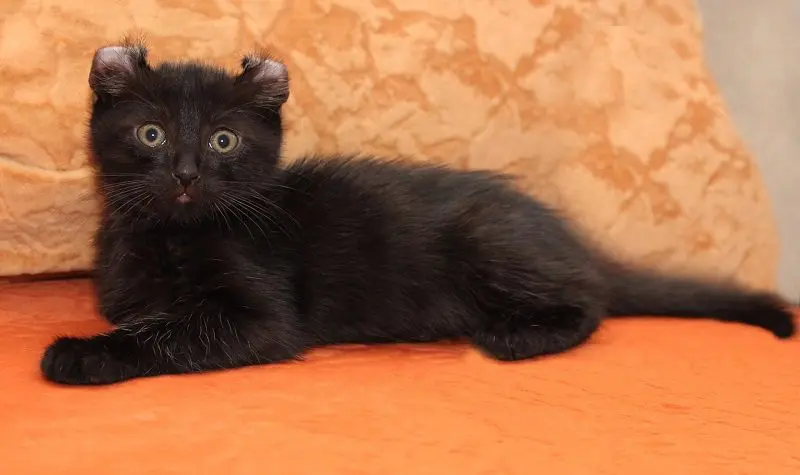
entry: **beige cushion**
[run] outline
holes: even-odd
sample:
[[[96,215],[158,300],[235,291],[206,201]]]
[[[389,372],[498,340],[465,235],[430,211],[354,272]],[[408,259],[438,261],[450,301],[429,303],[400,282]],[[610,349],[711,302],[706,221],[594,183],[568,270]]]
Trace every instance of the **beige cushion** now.
[[[258,44],[267,45],[288,63],[292,77],[292,96],[286,108],[289,129],[286,153],[289,158],[308,151],[404,154],[465,167],[498,169],[520,174],[522,186],[573,215],[596,240],[630,259],[671,268],[686,268],[733,276],[759,288],[773,286],[777,247],[772,215],[757,168],[737,137],[718,93],[703,64],[697,13],[691,0],[513,0],[501,1],[357,0],[253,1],[233,2],[63,0],[6,2],[0,9],[0,269],[2,275],[86,269],[90,266],[90,241],[96,222],[85,145],[88,94],[87,75],[93,50],[135,29],[147,36],[153,60],[189,56],[236,67],[243,53]]]

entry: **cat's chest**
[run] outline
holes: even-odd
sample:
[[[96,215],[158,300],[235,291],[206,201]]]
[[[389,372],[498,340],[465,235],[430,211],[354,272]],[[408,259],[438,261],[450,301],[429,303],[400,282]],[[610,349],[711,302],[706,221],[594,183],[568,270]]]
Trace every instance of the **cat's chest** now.
[[[193,288],[212,287],[218,285],[220,280],[230,271],[230,259],[228,255],[231,248],[222,240],[213,236],[196,236],[176,234],[167,236],[142,234],[135,236],[127,236],[113,244],[101,258],[109,271],[128,281],[132,285],[143,286],[155,293],[163,291],[169,292],[186,291]]]

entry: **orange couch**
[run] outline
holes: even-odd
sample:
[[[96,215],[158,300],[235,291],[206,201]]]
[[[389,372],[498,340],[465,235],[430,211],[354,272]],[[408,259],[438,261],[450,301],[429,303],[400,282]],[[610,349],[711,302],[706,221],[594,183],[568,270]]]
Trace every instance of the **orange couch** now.
[[[551,358],[508,364],[488,360],[464,344],[333,348],[316,351],[305,362],[248,368],[209,374],[142,379],[107,387],[62,387],[48,384],[38,375],[38,360],[46,344],[57,334],[90,334],[106,328],[94,314],[89,283],[83,281],[31,283],[0,286],[0,359],[4,368],[0,372],[0,471],[5,474],[283,474],[565,474],[608,475],[742,474],[795,475],[800,473],[800,370],[800,343],[796,340],[782,342],[755,328],[704,321],[648,320],[610,321],[584,348]]]

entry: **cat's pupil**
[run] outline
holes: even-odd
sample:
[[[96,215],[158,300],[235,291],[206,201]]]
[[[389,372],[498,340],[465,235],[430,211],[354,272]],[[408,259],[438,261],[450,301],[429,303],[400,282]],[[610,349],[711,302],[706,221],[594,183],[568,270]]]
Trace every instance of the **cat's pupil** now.
[[[230,144],[230,137],[225,134],[222,134],[217,137],[217,142],[218,146],[222,149],[226,149]]]
[[[158,135],[158,130],[152,127],[146,130],[145,137],[146,138],[148,142],[154,142],[157,140],[159,133]]]

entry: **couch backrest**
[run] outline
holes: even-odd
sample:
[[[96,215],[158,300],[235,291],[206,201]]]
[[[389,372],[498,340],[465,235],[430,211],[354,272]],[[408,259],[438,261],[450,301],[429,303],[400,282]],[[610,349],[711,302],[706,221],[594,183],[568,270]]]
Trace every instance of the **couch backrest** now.
[[[286,155],[290,158],[305,152],[361,152],[388,155],[402,154],[464,167],[499,169],[520,175],[521,186],[564,209],[601,244],[632,260],[673,268],[685,268],[734,277],[757,287],[773,286],[777,248],[772,215],[756,165],[741,144],[703,62],[697,13],[691,0],[509,0],[504,2],[395,0],[292,0],[261,2],[161,2],[66,0],[9,3],[0,10],[0,275],[87,269],[91,264],[90,240],[96,224],[96,205],[91,189],[85,138],[88,98],[87,73],[94,50],[132,31],[144,33],[154,59],[192,57],[236,67],[242,55],[255,46],[266,46],[289,64],[293,92],[285,109],[289,126]]]

